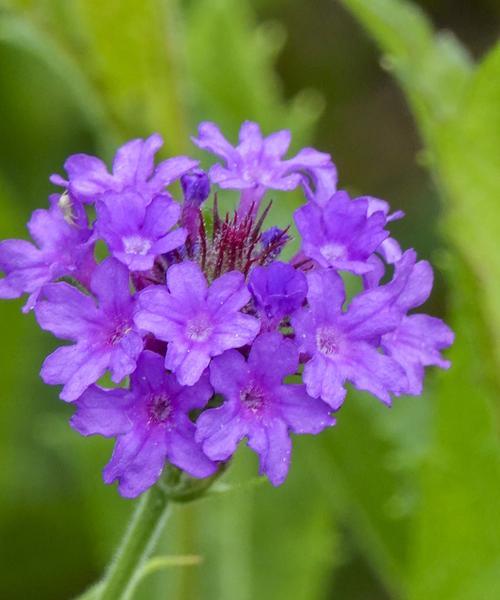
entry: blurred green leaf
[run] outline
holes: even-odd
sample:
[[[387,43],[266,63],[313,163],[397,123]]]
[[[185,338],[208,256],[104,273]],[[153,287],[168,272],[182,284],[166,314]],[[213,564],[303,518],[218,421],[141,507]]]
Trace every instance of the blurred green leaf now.
[[[409,3],[395,0],[343,0],[344,4],[360,19],[377,41],[386,55],[383,63],[393,70],[409,100],[428,149],[428,160],[446,202],[445,231],[463,256],[463,260],[454,259],[450,285],[454,311],[452,321],[458,336],[452,353],[453,371],[443,374],[435,399],[435,431],[422,474],[422,500],[414,528],[415,542],[412,555],[409,589],[410,599],[496,598],[500,585],[500,527],[496,515],[500,499],[500,453],[495,400],[498,396],[498,372],[491,360],[500,340],[500,312],[498,302],[500,290],[500,263],[497,246],[500,217],[498,209],[498,193],[500,186],[500,142],[498,136],[500,121],[500,48],[496,49],[474,73],[463,49],[450,35],[436,35],[424,15]]]
[[[5,312],[6,319],[2,324],[3,337],[10,340],[9,344],[0,344],[0,363],[2,367],[2,391],[6,398],[15,397],[16,390],[19,354],[29,335],[26,329],[26,323],[22,321],[23,317],[19,310],[18,303],[12,303]],[[8,489],[13,469],[9,466],[14,464],[15,458],[14,454],[15,446],[12,442],[12,437],[15,429],[12,425],[15,420],[15,403],[6,401],[0,421],[0,486],[4,489]],[[22,231],[20,220],[15,214],[11,191],[2,177],[0,177],[0,211],[2,218],[0,222],[0,239],[11,236]]]
[[[436,125],[454,116],[472,69],[472,62],[466,50],[451,33],[445,32],[436,35],[428,19],[418,6],[404,0],[340,0],[359,20],[367,29],[382,49],[384,56],[382,65],[393,73],[397,78],[406,94],[425,136],[433,137]]]
[[[294,134],[294,143],[299,144],[310,137],[311,128],[317,119],[322,108],[321,99],[314,92],[302,92],[289,103],[284,102],[273,67],[274,59],[283,42],[285,34],[279,23],[270,23],[257,27],[251,9],[251,3],[239,0],[198,0],[192,3],[186,13],[186,32],[187,62],[190,76],[189,81],[194,99],[196,120],[215,120],[229,135],[234,135],[244,119],[257,120],[268,132],[288,126]]]
[[[457,256],[449,272],[454,289],[452,321],[456,334],[456,343],[450,354],[453,365],[451,371],[441,374],[434,401],[434,425],[433,438],[422,474],[422,498],[414,530],[415,538],[411,573],[410,600],[468,600],[474,598],[489,600],[497,598],[500,587],[500,524],[498,520],[498,508],[500,504],[500,446],[495,408],[499,391],[493,373],[490,332],[477,309],[480,293],[475,276]]]
[[[411,510],[411,494],[408,489],[408,473],[413,471],[396,460],[401,449],[403,436],[393,437],[384,431],[384,422],[390,419],[404,418],[405,414],[412,414],[412,423],[404,424],[403,435],[407,435],[411,428],[420,423],[426,407],[422,399],[419,405],[411,405],[409,400],[398,399],[392,414],[372,396],[351,393],[348,400],[340,413],[337,426],[317,440],[323,453],[315,467],[315,473],[322,483],[322,494],[326,494],[332,506],[375,572],[382,580],[386,588],[396,597],[400,597],[405,589],[408,560],[407,550]],[[425,430],[422,426],[418,430],[422,436]]]
[[[53,35],[47,25],[40,23],[32,11],[22,12],[11,8],[11,10],[0,10],[0,41],[14,47],[23,52],[27,52],[41,61],[61,79],[61,85],[66,87],[77,107],[78,107],[104,148],[109,146],[119,137],[112,122],[112,118],[88,75],[80,67],[77,60],[63,42]]]
[[[498,237],[500,229],[500,68],[500,43],[478,67],[470,83],[460,108],[459,116],[440,130],[436,141],[438,157],[436,165],[446,187],[448,201],[447,232],[471,266],[478,280],[478,302],[485,313],[493,343],[491,350],[500,365],[500,255],[498,251]]]
[[[160,0],[109,0],[104,4],[98,0],[79,0],[71,3],[70,20],[76,26],[70,39],[72,44],[77,50],[85,70],[93,75],[96,85],[108,103],[120,126],[120,130],[127,138],[137,135],[147,135],[157,130],[165,136],[166,149],[171,152],[180,152],[186,149],[188,142],[186,115],[181,100],[181,82],[183,71],[181,60],[182,43],[178,39],[180,24],[175,0],[164,2]],[[79,37],[73,35],[75,31],[79,33]]]
[[[178,15],[175,1],[148,0],[138,3],[133,0],[110,0],[104,4],[96,0],[76,0],[72,2],[48,0],[43,3],[17,0],[6,4],[11,8],[2,12],[4,38],[41,54],[53,68],[65,73],[83,101],[90,101],[97,135],[112,143],[139,135],[148,135],[156,130],[164,135],[167,150],[179,152],[186,148],[187,141],[186,116],[181,100],[181,45],[177,43]]]

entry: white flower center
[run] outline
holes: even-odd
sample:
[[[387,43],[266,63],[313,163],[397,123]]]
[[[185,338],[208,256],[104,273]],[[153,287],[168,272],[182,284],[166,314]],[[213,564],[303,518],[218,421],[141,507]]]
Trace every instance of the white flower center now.
[[[331,327],[324,326],[318,328],[316,332],[316,344],[319,351],[326,356],[330,357],[338,353],[339,349],[339,336],[337,331]]]
[[[346,250],[345,246],[341,244],[337,244],[332,242],[333,243],[328,243],[324,245],[320,248],[320,252],[323,257],[329,262],[331,262],[340,258],[345,258]]]
[[[127,254],[133,254],[142,256],[147,255],[152,246],[151,241],[140,236],[137,235],[133,235],[128,237],[123,238],[123,243],[124,249]]]
[[[214,329],[207,315],[199,315],[187,322],[186,334],[189,339],[196,342],[204,342],[208,340],[212,334]]]

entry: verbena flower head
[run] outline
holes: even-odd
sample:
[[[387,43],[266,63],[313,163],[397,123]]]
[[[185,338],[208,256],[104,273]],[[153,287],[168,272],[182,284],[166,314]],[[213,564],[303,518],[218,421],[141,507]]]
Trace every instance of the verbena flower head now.
[[[81,154],[70,157],[64,165],[69,178],[51,177],[53,182],[64,187],[63,194],[51,196],[49,210],[36,210],[27,226],[36,244],[12,239],[0,243],[0,298],[15,298],[28,294],[27,310],[33,308],[40,327],[73,344],[62,346],[46,359],[40,372],[45,383],[62,386],[61,398],[77,406],[71,425],[83,435],[99,434],[117,439],[113,456],[104,473],[106,483],[117,481],[121,495],[135,497],[157,482],[167,465],[197,479],[220,473],[244,439],[259,458],[260,469],[275,486],[284,482],[289,468],[293,434],[317,434],[335,423],[334,416],[347,397],[346,384],[368,392],[386,404],[401,394],[421,394],[426,366],[450,367],[441,352],[453,343],[453,333],[440,319],[412,312],[423,304],[432,290],[432,268],[411,249],[404,251],[388,230],[393,221],[404,216],[399,210],[391,214],[388,202],[368,196],[353,199],[337,186],[337,171],[329,155],[307,148],[286,159],[291,134],[284,130],[264,137],[256,123],[246,122],[241,127],[238,146],[231,145],[214,123],[201,123],[195,143],[224,161],[205,172],[189,157],[172,157],[155,166],[154,158],[162,143],[158,135],[128,143],[118,150],[110,173],[101,159]],[[289,261],[290,231],[269,223],[271,203],[260,206],[270,190],[288,191],[298,188],[304,193],[304,204],[293,213],[299,233],[298,251]],[[225,215],[220,212],[216,195],[226,188],[240,193],[239,208]],[[341,273],[348,271],[360,280],[361,292],[348,296]],[[119,387],[107,389],[100,380],[107,372]],[[179,179],[182,196],[179,201],[168,187]]]

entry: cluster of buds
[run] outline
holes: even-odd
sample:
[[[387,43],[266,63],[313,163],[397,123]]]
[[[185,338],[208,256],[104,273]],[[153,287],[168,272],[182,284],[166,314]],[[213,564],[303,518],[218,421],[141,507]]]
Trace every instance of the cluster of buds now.
[[[418,261],[414,249],[403,251],[386,229],[392,220],[403,217],[402,212],[390,213],[387,202],[371,197],[351,198],[337,187],[337,173],[330,156],[308,147],[286,160],[291,134],[283,130],[264,138],[255,123],[247,122],[241,126],[238,145],[232,146],[213,123],[202,123],[194,143],[222,160],[205,173],[195,160],[180,155],[155,165],[155,155],[163,142],[158,135],[129,142],[117,151],[111,173],[99,158],[77,153],[65,162],[66,179],[54,174],[51,179],[63,192],[51,195],[49,210],[35,210],[27,226],[35,244],[16,239],[0,242],[0,298],[16,298],[28,293],[25,311],[33,310],[40,327],[69,342],[46,358],[40,374],[46,384],[63,385],[60,398],[75,405],[71,426],[84,435],[97,434],[117,439],[113,455],[103,473],[106,483],[117,481],[121,495],[134,498],[156,483],[168,463],[198,480],[211,477],[226,465],[243,439],[260,458],[260,470],[276,486],[287,477],[291,453],[291,434],[317,434],[333,424],[346,395],[346,383],[371,393],[389,406],[392,396],[421,394],[425,366],[449,367],[441,352],[453,342],[453,333],[441,320],[425,314],[407,314],[422,305],[430,294],[434,275],[428,261]],[[289,230],[265,226],[271,204],[260,206],[269,190],[289,191],[301,188],[306,203],[293,213],[301,247],[288,263],[279,258],[291,238]],[[220,215],[217,199],[218,189],[238,190],[241,199],[233,214]],[[362,291],[347,299],[344,273],[360,278]],[[183,201],[175,200],[169,186],[180,179]],[[103,387],[101,378],[108,372],[116,387]],[[96,243],[106,247],[105,258],[97,260]],[[214,206],[204,210],[211,197]]]

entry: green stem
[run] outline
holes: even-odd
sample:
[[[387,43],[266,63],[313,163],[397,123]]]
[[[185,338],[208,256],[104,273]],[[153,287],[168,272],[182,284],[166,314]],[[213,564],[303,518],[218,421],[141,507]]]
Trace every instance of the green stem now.
[[[166,493],[158,486],[153,486],[140,500],[128,529],[120,546],[117,554],[110,566],[98,591],[97,600],[125,600],[130,597],[140,573],[140,569],[151,553],[168,515],[169,502]]]

